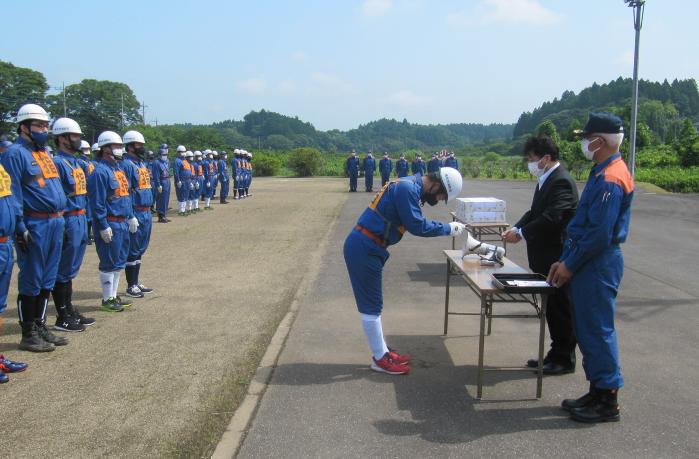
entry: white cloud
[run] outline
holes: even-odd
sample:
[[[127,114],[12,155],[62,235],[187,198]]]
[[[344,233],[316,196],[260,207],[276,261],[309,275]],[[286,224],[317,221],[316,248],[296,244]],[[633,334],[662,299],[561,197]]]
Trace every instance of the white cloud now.
[[[262,77],[256,77],[236,82],[236,88],[240,91],[252,94],[258,94],[264,92],[267,86],[266,80]]]
[[[540,4],[538,0],[481,0],[470,14],[463,11],[452,12],[447,15],[447,23],[456,26],[470,26],[477,23],[482,24],[517,24],[540,25],[548,25],[561,21],[561,16]]]
[[[429,100],[422,96],[416,94],[409,90],[401,90],[392,94],[388,97],[388,101],[397,105],[405,107],[412,107],[422,105]]]
[[[285,80],[280,82],[277,86],[278,91],[282,93],[289,94],[295,92],[297,88],[296,83],[290,80]]]
[[[361,9],[364,16],[370,17],[374,17],[383,15],[387,13],[391,10],[392,6],[392,0],[365,0],[362,4]]]
[[[307,53],[299,50],[291,54],[291,59],[296,62],[306,62],[310,59]]]

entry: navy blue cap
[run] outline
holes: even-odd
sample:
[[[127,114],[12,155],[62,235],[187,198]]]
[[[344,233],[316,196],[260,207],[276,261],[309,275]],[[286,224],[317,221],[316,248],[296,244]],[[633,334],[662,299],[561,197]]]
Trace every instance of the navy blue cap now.
[[[624,132],[622,119],[614,114],[601,112],[603,113],[590,113],[588,122],[580,133],[583,136],[595,133],[602,134],[616,134]]]
[[[159,148],[159,149],[163,150],[161,149],[168,149],[168,145],[164,143],[160,145]]]

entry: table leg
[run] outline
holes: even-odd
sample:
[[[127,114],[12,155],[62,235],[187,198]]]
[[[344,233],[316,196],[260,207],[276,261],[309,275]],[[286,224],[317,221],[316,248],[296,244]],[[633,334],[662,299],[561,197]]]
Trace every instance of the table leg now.
[[[537,389],[536,396],[538,399],[542,397],[543,363],[544,357],[544,351],[545,331],[547,299],[548,295],[542,293],[541,298],[540,318],[539,341],[538,358],[537,381]]]
[[[488,320],[487,331],[487,335],[490,336],[492,331],[492,322],[493,306],[493,302],[488,300],[487,305],[487,314]]]
[[[445,305],[444,320],[444,328],[443,335],[447,335],[448,325],[449,305],[450,289],[451,267],[451,260],[447,259],[446,267],[447,265],[446,280]]]
[[[455,241],[456,237],[454,236],[452,236],[452,242],[451,249],[454,250],[455,250]],[[455,216],[452,216],[452,222],[455,222],[457,220]],[[446,335],[446,330],[445,333]]]
[[[479,347],[478,369],[477,380],[477,399],[482,399],[482,394],[483,376],[484,370],[483,368],[484,364],[484,352],[485,330],[485,325],[486,307],[487,301],[484,293],[481,297],[480,326]]]

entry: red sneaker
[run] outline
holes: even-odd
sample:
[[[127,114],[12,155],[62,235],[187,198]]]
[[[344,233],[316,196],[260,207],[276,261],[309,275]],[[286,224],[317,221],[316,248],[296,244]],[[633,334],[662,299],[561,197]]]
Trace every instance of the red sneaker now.
[[[400,354],[394,349],[389,348],[388,356],[396,363],[398,364],[407,365],[409,364],[411,360],[411,356],[407,354]]]
[[[410,367],[406,364],[400,364],[396,362],[390,357],[389,353],[387,353],[378,361],[372,357],[373,362],[370,367],[373,371],[385,373],[393,375],[397,375],[408,374],[410,371]]]

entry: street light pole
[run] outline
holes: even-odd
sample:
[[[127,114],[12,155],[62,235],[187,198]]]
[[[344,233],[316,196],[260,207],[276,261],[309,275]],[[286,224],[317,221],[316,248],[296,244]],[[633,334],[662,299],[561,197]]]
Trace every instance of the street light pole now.
[[[629,157],[630,172],[633,178],[635,171],[636,147],[637,122],[638,100],[638,70],[640,33],[643,19],[645,0],[624,0],[627,5],[633,9],[634,17],[635,41],[634,62],[632,96],[631,125],[630,148],[630,159]]]

